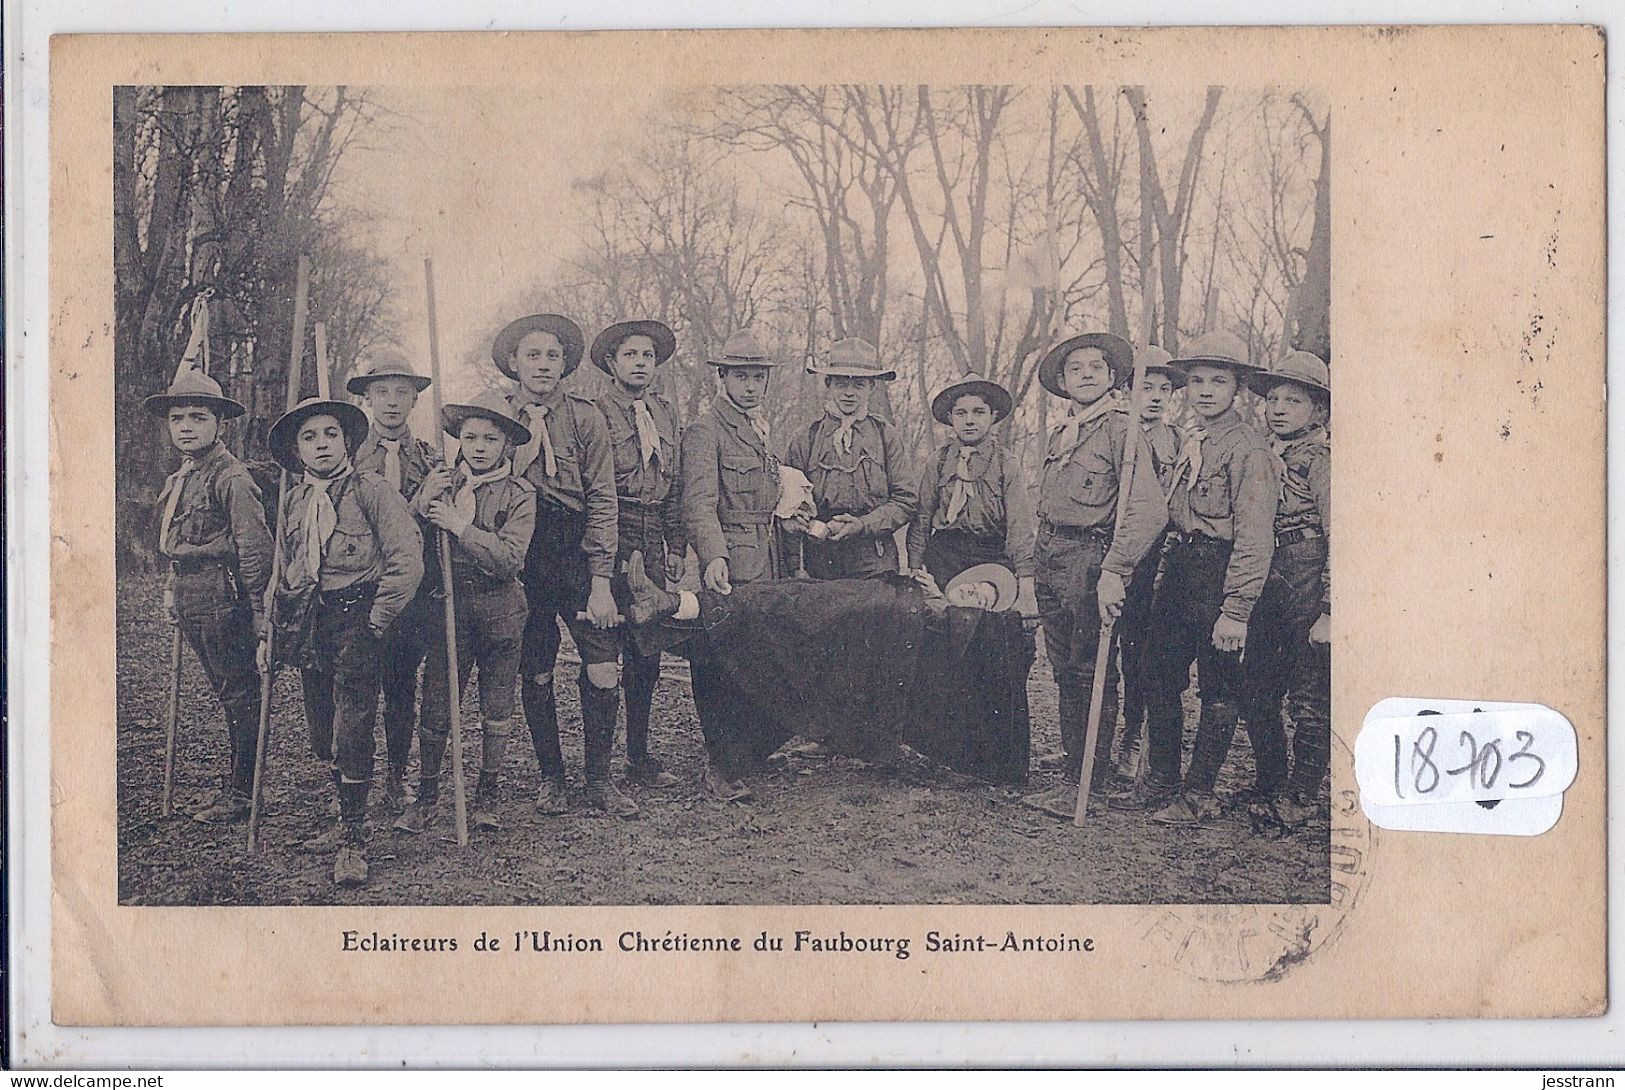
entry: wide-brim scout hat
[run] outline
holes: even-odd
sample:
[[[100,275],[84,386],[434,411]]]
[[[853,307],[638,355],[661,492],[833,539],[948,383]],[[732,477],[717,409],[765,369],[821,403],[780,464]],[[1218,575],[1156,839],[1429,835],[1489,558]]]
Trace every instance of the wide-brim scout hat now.
[[[846,338],[832,344],[823,364],[812,363],[807,367],[808,373],[830,377],[848,377],[890,381],[896,378],[896,370],[884,369],[877,349],[867,341],[860,338]]]
[[[142,401],[143,409],[154,416],[166,416],[171,408],[188,405],[200,405],[209,408],[223,420],[239,417],[246,412],[245,406],[231,398],[225,397],[219,384],[201,370],[188,369],[178,374],[166,392],[149,396]]]
[[[1175,389],[1183,388],[1187,384],[1188,376],[1184,370],[1173,364],[1171,354],[1160,346],[1148,345],[1137,350],[1135,354],[1135,369],[1146,374],[1155,374],[1167,378]]]
[[[1250,388],[1260,396],[1266,395],[1273,387],[1282,382],[1291,382],[1320,393],[1329,399],[1331,394],[1329,368],[1326,362],[1313,353],[1299,350],[1289,353],[1279,361],[1272,370],[1248,375],[1247,382]]]
[[[1070,337],[1057,344],[1048,351],[1040,362],[1038,372],[1039,383],[1050,393],[1062,397],[1068,396],[1061,384],[1061,373],[1066,359],[1071,352],[1083,348],[1095,348],[1100,350],[1114,377],[1114,384],[1120,384],[1133,373],[1133,350],[1126,340],[1109,333],[1097,332]]]
[[[750,366],[775,367],[781,362],[770,355],[763,340],[753,328],[745,328],[730,334],[725,341],[720,356],[708,360],[709,364],[720,368]]]
[[[1188,374],[1194,366],[1213,366],[1229,368],[1241,380],[1263,368],[1249,361],[1246,346],[1240,337],[1226,331],[1214,331],[1196,338],[1182,355],[1172,360],[1172,364]]]
[[[310,398],[301,402],[274,422],[268,434],[267,443],[273,458],[283,469],[295,474],[304,473],[304,466],[298,455],[297,438],[299,430],[305,421],[317,415],[331,415],[338,421],[345,438],[347,452],[352,458],[368,433],[369,425],[366,415],[359,407],[348,402]]]
[[[657,366],[666,363],[676,350],[676,337],[668,325],[655,320],[633,320],[614,323],[603,330],[594,338],[589,355],[591,361],[607,374],[613,374],[609,354],[629,337],[640,335],[650,338],[654,346]]]
[[[364,395],[369,384],[374,380],[398,378],[410,382],[419,393],[431,384],[430,378],[417,372],[408,358],[402,353],[392,350],[384,350],[374,354],[360,372],[347,380],[346,388],[351,394]]]
[[[951,411],[960,397],[970,395],[980,396],[1001,420],[1008,417],[1013,407],[1013,397],[1006,388],[975,373],[971,373],[941,390],[932,398],[931,411],[933,416],[939,423],[951,424]]]
[[[1018,589],[1018,581],[1014,571],[1002,564],[990,562],[968,568],[952,578],[944,590],[945,594],[952,592],[956,587],[966,584],[987,583],[995,587],[995,600],[990,612],[1002,612],[1008,610],[1016,600]]]
[[[442,409],[442,427],[445,432],[455,437],[459,435],[463,423],[472,418],[479,418],[489,420],[497,425],[515,445],[523,445],[531,441],[532,433],[522,422],[515,417],[506,399],[493,392],[485,391],[465,403],[446,404]]]
[[[538,331],[552,332],[559,340],[565,357],[564,376],[568,376],[579,366],[584,350],[584,335],[577,324],[564,316],[552,313],[540,313],[526,316],[511,322],[501,330],[493,341],[491,353],[494,363],[508,378],[517,379],[513,358],[521,340],[530,333]]]

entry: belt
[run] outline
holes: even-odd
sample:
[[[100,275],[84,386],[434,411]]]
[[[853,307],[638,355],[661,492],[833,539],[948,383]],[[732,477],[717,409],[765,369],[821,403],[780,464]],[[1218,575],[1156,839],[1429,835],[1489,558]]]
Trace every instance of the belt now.
[[[1078,541],[1097,540],[1109,542],[1113,531],[1103,526],[1080,527],[1057,524],[1045,520],[1040,523],[1040,530],[1065,539]]]
[[[719,523],[724,526],[733,526],[738,527],[771,525],[775,515],[774,510],[753,511],[732,510],[724,512],[719,512]]]
[[[229,562],[226,558],[204,557],[199,557],[176,558],[171,561],[173,571],[178,575],[193,575],[213,571],[228,566]]]
[[[378,585],[375,581],[354,583],[338,589],[320,591],[320,597],[325,604],[340,607],[347,607],[355,605],[375,595]]]
[[[1275,537],[1275,543],[1277,547],[1283,547],[1309,540],[1325,538],[1324,532],[1311,526],[1277,533]]]
[[[1168,539],[1173,544],[1204,546],[1220,546],[1229,547],[1233,544],[1232,540],[1219,538],[1197,532],[1176,531],[1169,532]]]
[[[622,495],[617,495],[617,506],[654,512],[663,512],[667,502],[664,498],[660,500],[646,500],[639,498]]]

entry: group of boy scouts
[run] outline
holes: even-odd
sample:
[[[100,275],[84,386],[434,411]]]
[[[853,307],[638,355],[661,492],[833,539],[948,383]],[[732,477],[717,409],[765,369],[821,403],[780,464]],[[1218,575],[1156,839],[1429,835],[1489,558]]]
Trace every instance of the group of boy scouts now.
[[[1061,785],[1025,801],[1060,818],[1074,815],[1101,632],[1117,635],[1125,722],[1118,732],[1117,669],[1108,670],[1091,783],[1115,809],[1147,811],[1160,825],[1195,826],[1220,812],[1213,790],[1238,722],[1245,722],[1256,763],[1252,800],[1290,827],[1316,814],[1329,753],[1329,370],[1318,356],[1294,351],[1266,370],[1226,331],[1199,336],[1177,360],[1155,346],[1141,349],[1141,387],[1130,396],[1135,350],[1106,332],[1067,337],[1041,358],[1038,382],[1067,409],[1048,435],[1036,504],[998,427],[1014,409],[1008,388],[971,374],[935,395],[930,410],[949,436],[917,472],[894,425],[870,409],[877,384],[896,378],[864,340],[839,340],[810,370],[824,377],[826,408],[779,445],[762,411],[778,361],[752,329],[733,333],[714,359],[719,394],[686,428],[651,384],[677,348],[672,330],[652,319],[614,323],[587,346],[579,326],[559,314],[534,314],[509,323],[493,340],[491,359],[512,388],[445,407],[439,425],[459,442],[454,464],[407,422],[429,379],[397,352],[378,353],[346,386],[365,403],[307,399],[274,423],[267,441],[288,482],[273,538],[252,475],[221,441],[222,424],[245,410],[199,369],[183,369],[167,392],[146,399],[183,458],[159,496],[159,547],[168,567],[164,607],[196,654],[225,713],[231,758],[218,795],[193,817],[210,824],[240,821],[250,812],[260,687],[278,664],[300,669],[311,748],[331,770],[337,812],[303,848],[333,854],[336,884],[367,881],[366,824],[380,692],[387,764],[382,789],[396,831],[419,834],[437,822],[451,711],[438,540],[450,544],[460,690],[478,669],[481,753],[469,824],[482,833],[502,828],[497,785],[519,698],[541,775],[536,810],[563,815],[569,805],[554,683],[563,623],[575,640],[587,803],[622,818],[640,810],[611,774],[617,718],[625,696],[625,781],[645,791],[678,784],[649,748],[649,717],[661,661],[627,635],[639,587],[676,585],[692,547],[702,588],[718,596],[749,583],[790,578],[865,579],[907,572],[934,588],[988,563],[1008,570],[1016,610],[1040,626],[1058,694],[1062,749],[1038,762],[1062,770]],[[747,800],[757,761],[740,759],[748,699],[703,652],[691,657],[692,694],[709,757],[702,787],[718,801]],[[563,386],[584,355],[614,383],[596,399]],[[1181,701],[1196,662],[1200,716],[1186,763]],[[782,466],[799,471],[812,500],[786,512]],[[1190,427],[1165,419],[1179,390]],[[1263,398],[1266,430],[1255,425],[1251,396]],[[418,781],[407,775],[416,737]]]

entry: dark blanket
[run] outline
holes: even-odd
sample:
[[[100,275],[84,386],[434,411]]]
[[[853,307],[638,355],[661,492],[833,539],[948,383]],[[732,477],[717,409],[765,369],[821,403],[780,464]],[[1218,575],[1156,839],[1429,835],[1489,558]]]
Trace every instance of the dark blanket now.
[[[1033,638],[1025,632],[1020,617],[1012,612],[997,613],[951,608],[927,626],[913,691],[911,714],[905,739],[912,748],[962,773],[999,784],[1021,784],[1027,781],[1030,741],[1030,725],[1026,683],[1035,652]]]
[[[734,695],[725,700],[728,724],[714,724],[707,737],[727,740],[737,762],[748,765],[794,736],[820,742],[840,755],[886,760],[901,741],[963,773],[998,783],[1022,783],[1027,777],[1029,723],[1025,684],[1034,649],[1017,616],[957,608],[929,610],[918,586],[903,578],[853,580],[788,580],[744,585],[725,597],[702,591],[702,618],[684,651],[711,663]]]

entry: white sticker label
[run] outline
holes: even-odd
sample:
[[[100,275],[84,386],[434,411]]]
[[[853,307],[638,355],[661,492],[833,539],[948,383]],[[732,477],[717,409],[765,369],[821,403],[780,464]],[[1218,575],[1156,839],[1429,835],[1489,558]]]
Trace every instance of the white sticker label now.
[[[1398,830],[1533,835],[1549,830],[1561,814],[1563,793],[1577,774],[1577,733],[1563,715],[1541,705],[1390,697],[1368,713],[1355,746],[1355,763],[1363,810],[1377,826]]]

